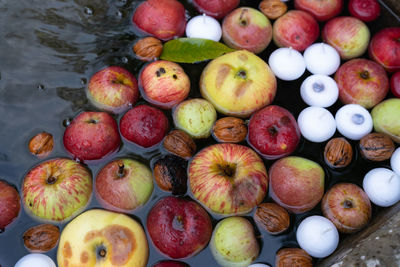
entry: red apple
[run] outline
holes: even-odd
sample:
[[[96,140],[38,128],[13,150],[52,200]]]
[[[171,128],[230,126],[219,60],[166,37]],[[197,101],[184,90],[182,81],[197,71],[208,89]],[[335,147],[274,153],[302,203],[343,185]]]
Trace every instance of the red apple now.
[[[130,72],[123,68],[115,66],[111,66],[99,71],[92,76],[89,83],[87,91],[87,96],[93,105],[102,110],[114,113],[122,113],[137,102],[139,95],[137,80]]]
[[[370,60],[358,58],[359,59],[353,59],[341,65],[335,74],[335,80],[337,83],[339,90],[339,99],[345,104],[358,104],[368,109],[373,107],[382,101],[385,97],[389,89],[389,80],[385,71],[380,65]]]
[[[342,11],[343,5],[343,0],[295,0],[294,3],[296,9],[302,10],[307,12],[314,16],[318,21],[325,21],[336,16]]]
[[[368,50],[370,58],[384,67],[387,71],[391,72],[395,72],[400,70],[400,27],[392,27],[383,29],[376,33],[372,38]]]
[[[348,6],[349,11],[351,15],[363,21],[368,22],[372,21],[378,18],[380,14],[380,5],[378,1],[376,0],[350,0]]]
[[[270,196],[275,202],[288,210],[296,214],[307,212],[314,208],[322,198],[324,193],[324,179],[325,175],[323,170],[320,165],[308,159],[299,157],[289,156],[276,161],[271,167],[269,171],[270,181]]]
[[[240,1],[238,0],[193,0],[193,3],[196,8],[200,13],[204,13],[217,19],[221,19],[224,18],[227,14],[238,6]]]
[[[73,217],[83,211],[91,197],[92,189],[92,177],[90,173],[84,166],[77,162],[70,159],[62,158],[55,158],[41,163],[30,170],[25,177],[22,186],[23,207],[31,214],[41,219],[55,222],[59,222]]]
[[[159,262],[152,266],[155,267],[189,267],[189,265],[185,263],[177,261],[169,260],[164,260]]]
[[[370,32],[366,24],[360,20],[354,17],[344,16],[340,17],[336,17],[328,21],[325,25],[322,31],[322,37],[324,41],[334,47],[338,52],[343,60],[355,58],[361,56],[367,50],[370,37]]]
[[[390,79],[390,86],[392,94],[397,97],[400,98],[400,71],[398,71],[392,75]]]
[[[198,204],[191,200],[180,198],[170,196],[162,199],[155,204],[148,214],[147,221],[147,229],[150,237],[154,245],[164,254],[172,258],[184,258],[192,256],[196,254],[204,248],[205,248],[211,237],[212,229],[211,218],[203,208]]]
[[[309,13],[299,10],[292,10],[277,19],[273,25],[273,39],[276,45],[280,47],[290,47],[301,52],[309,46],[318,38],[319,34],[319,27],[317,22]]]
[[[183,35],[185,31],[186,24],[185,9],[181,3],[175,0],[148,0],[141,3],[135,10],[132,20],[134,25],[140,30],[159,39],[166,41]]]
[[[321,206],[324,216],[333,222],[338,230],[343,233],[353,233],[363,228],[370,220],[372,211],[370,201],[366,193],[361,188],[354,184],[348,183],[339,183],[330,188],[323,197]]]
[[[150,63],[144,67],[139,76],[139,84],[143,98],[147,101],[161,108],[171,108],[185,99],[188,95],[190,91],[190,82],[189,78],[181,67],[177,63],[162,60],[158,60]]]
[[[77,116],[65,130],[63,138],[64,148],[76,158],[82,161],[101,159],[117,151],[119,148],[121,141],[118,131],[118,126],[115,120],[108,113],[102,112],[83,112]]]
[[[222,26],[222,37],[224,42],[230,47],[236,49],[245,49],[254,53],[260,53],[268,46],[272,38],[272,27],[268,18],[261,12],[255,9],[247,7],[242,7],[236,9],[224,18]]]
[[[127,158],[123,158],[114,160],[105,165],[98,173],[96,179],[95,192],[102,205],[106,208],[118,211],[132,211],[145,204],[149,199],[153,191],[153,179],[151,171],[147,166],[135,160]]]
[[[251,149],[245,146],[229,143],[210,145],[195,155],[190,163],[188,171],[188,176],[190,188],[193,195],[197,200],[212,211],[216,213],[227,215],[247,213],[263,201],[267,193],[268,185],[268,179],[265,167],[263,162],[257,154]]]
[[[17,190],[6,182],[0,180],[0,233],[4,231],[4,228],[12,222],[18,215],[20,211],[20,198]]]
[[[127,140],[145,148],[151,147],[161,142],[164,137],[168,131],[169,126],[168,119],[164,113],[160,110],[156,108],[150,106],[144,105],[139,105],[130,110],[121,118],[120,123],[120,130],[123,137],[127,139]]]
[[[255,113],[250,119],[248,133],[248,142],[253,148],[267,159],[276,159],[291,154],[296,149],[300,139],[300,130],[294,117],[289,111],[281,107],[274,105],[270,105]]]

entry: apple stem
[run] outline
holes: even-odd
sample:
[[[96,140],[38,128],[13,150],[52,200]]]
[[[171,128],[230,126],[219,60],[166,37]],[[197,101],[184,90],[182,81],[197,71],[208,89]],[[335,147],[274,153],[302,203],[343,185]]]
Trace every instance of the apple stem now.
[[[118,165],[118,177],[121,178],[123,177],[125,173],[124,168],[124,164],[121,162],[119,162]]]

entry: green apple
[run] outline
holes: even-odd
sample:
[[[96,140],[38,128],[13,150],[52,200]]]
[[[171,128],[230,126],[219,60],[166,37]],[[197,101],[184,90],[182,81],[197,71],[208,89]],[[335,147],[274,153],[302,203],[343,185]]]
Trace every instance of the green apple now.
[[[378,132],[384,133],[390,136],[396,143],[400,143],[400,99],[396,98],[392,98],[384,101],[375,106],[372,111],[371,114],[373,121],[375,131]]]
[[[245,50],[241,50],[226,54],[215,59],[210,62],[203,71],[200,80],[200,89],[202,96],[213,104],[217,111],[227,115],[242,117],[248,117],[254,112],[271,103],[275,97],[277,84],[275,76],[265,61],[254,54]]]

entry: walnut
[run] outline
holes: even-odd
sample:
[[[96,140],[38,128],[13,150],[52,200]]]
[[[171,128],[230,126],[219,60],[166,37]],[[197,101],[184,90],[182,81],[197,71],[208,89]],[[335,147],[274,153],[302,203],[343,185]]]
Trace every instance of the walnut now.
[[[353,155],[353,150],[351,144],[344,138],[333,138],[326,144],[324,152],[324,158],[327,165],[332,168],[343,168],[347,166],[351,163]]]
[[[158,186],[163,190],[167,191],[172,192],[173,195],[184,195],[187,190],[187,162],[183,159],[179,157],[172,155],[168,155],[159,159],[155,164],[153,172],[153,175]]]
[[[216,121],[212,129],[212,134],[215,139],[219,142],[224,142],[237,143],[242,141],[246,138],[247,132],[247,127],[244,121],[241,119],[233,117],[225,117]]]
[[[160,57],[161,54],[163,49],[163,45],[161,41],[153,37],[146,37],[142,39],[141,39],[135,43],[133,47],[133,51],[139,59],[146,61],[150,61]]]
[[[264,15],[270,19],[276,19],[286,13],[287,9],[287,5],[283,2],[280,0],[264,0],[260,2],[259,8]]]
[[[278,267],[312,267],[313,265],[311,256],[307,254],[307,252],[302,249],[298,248],[283,248],[278,251],[276,255],[275,266]]]
[[[41,132],[35,136],[30,140],[28,145],[30,152],[40,158],[43,158],[49,155],[53,149],[54,144],[53,137],[52,135],[46,132]]]
[[[49,224],[42,224],[30,228],[23,234],[23,238],[25,247],[32,252],[47,252],[53,248],[57,245],[60,234],[59,228],[53,225]]]
[[[283,232],[289,228],[290,224],[290,217],[287,211],[282,207],[274,203],[261,203],[257,208],[256,212],[254,216],[255,221],[263,227],[267,231],[271,234],[278,234]]]
[[[359,145],[361,155],[366,159],[373,161],[383,161],[389,159],[392,155],[395,149],[395,145],[389,136],[383,133],[371,133],[361,138]]]
[[[187,159],[192,157],[196,150],[196,145],[192,138],[186,133],[180,130],[173,130],[165,137],[163,142],[164,148],[170,152],[171,153],[181,157]]]

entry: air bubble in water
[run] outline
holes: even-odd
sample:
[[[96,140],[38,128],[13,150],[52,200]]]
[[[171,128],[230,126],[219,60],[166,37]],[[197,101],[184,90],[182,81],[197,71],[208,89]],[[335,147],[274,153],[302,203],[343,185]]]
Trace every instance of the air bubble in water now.
[[[72,119],[70,118],[66,118],[68,119],[63,120],[63,125],[64,127],[68,127],[71,123]]]
[[[119,10],[116,11],[116,16],[120,18],[123,16],[123,13]]]
[[[86,85],[87,81],[87,79],[85,78],[81,78],[81,83],[82,85]]]
[[[128,63],[128,61],[129,61],[127,57],[122,57],[121,60],[123,63]]]
[[[45,86],[43,84],[39,84],[37,87],[38,90],[40,91],[44,91],[45,90]]]
[[[92,16],[93,14],[93,10],[90,8],[89,7],[85,7],[84,9],[84,13],[87,15]]]

